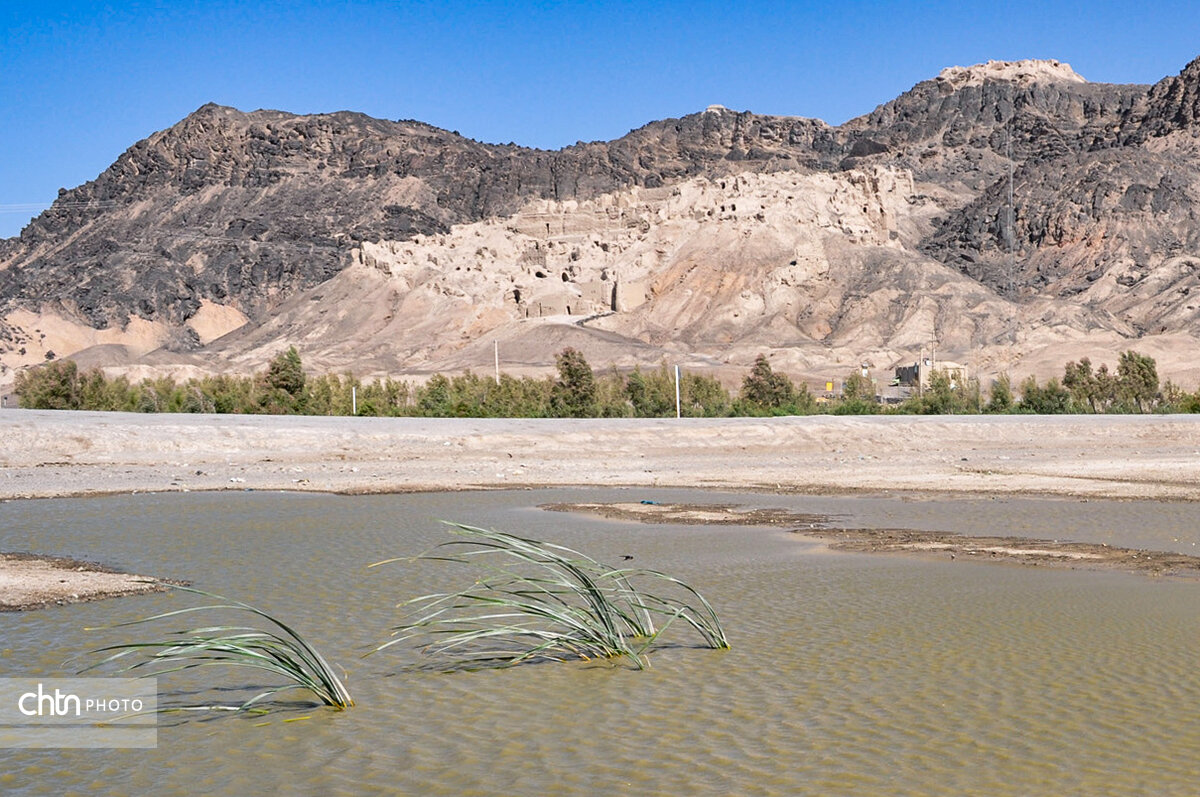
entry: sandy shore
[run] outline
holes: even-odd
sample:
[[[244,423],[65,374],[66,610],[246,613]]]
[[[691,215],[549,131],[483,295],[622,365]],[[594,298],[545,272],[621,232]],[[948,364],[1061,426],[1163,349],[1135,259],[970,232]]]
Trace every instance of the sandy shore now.
[[[276,489],[349,493],[504,488],[527,486],[677,486],[828,493],[912,491],[948,494],[1027,494],[1200,500],[1200,416],[806,417],[802,418],[644,420],[402,419],[123,414],[0,410],[0,499],[153,491]]]
[[[912,417],[639,420],[401,419],[122,414],[0,410],[0,500],[153,491],[226,490],[294,490],[350,493],[558,486],[674,486],[819,493],[890,492],[953,494],[1012,494],[1200,500],[1200,416]],[[128,593],[135,578],[87,572],[77,566],[0,558],[0,608],[21,608]],[[944,548],[961,541],[903,538],[904,545]]]

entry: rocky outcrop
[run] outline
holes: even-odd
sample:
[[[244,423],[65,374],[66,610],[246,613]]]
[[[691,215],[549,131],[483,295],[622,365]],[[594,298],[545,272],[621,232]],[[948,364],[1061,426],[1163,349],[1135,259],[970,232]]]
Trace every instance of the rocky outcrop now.
[[[1142,144],[1152,139],[1178,134],[1185,134],[1192,138],[1200,137],[1200,58],[1196,58],[1176,76],[1168,77],[1154,85],[1138,105],[1127,114],[1122,127],[1123,143]]]
[[[0,251],[0,304],[52,310],[82,319],[96,328],[125,325],[132,316],[180,325],[209,300],[259,318],[283,297],[326,280],[350,263],[350,252],[360,241],[395,240],[448,231],[450,225],[516,212],[529,198],[584,199],[623,187],[663,185],[698,174],[802,168],[818,161],[819,141],[831,137],[827,126],[815,120],[764,117],[722,110],[651,124],[617,141],[577,145],[554,153],[478,142],[417,122],[388,122],[349,112],[305,117],[264,110],[249,114],[209,104],[173,127],[134,145],[96,180],[61,194],[57,202]]]
[[[1062,158],[1027,165],[1015,173],[1013,183],[1012,236],[1016,289],[1027,295],[1070,296],[1083,290],[1112,263],[1124,258],[1144,263],[1200,247],[1197,219],[1196,167],[1163,154],[1140,149],[1125,150],[1107,149],[1068,159]],[[951,217],[926,241],[927,253],[998,290],[1006,290],[1009,232],[1008,183],[1002,179]]]
[[[1190,286],[1172,284],[1155,312],[1131,311],[1134,306],[1145,308],[1145,297],[1133,301],[1134,289],[1164,265],[1200,255],[1200,158],[1195,147],[1194,110],[1200,86],[1200,59],[1177,76],[1161,82],[1123,111],[1120,120],[1104,122],[1112,132],[1089,140],[1086,147],[1028,159],[1013,173],[1010,229],[1009,181],[1002,177],[961,208],[944,218],[923,244],[923,251],[1008,296],[1065,298],[1126,318],[1135,330],[1160,330],[1179,324],[1190,327],[1197,319],[1195,300],[1188,299]],[[1167,323],[1162,308],[1167,306],[1174,308]]]
[[[850,121],[842,128],[852,142],[849,156],[854,157],[854,146],[868,141],[881,154],[875,158],[911,170],[919,181],[932,183],[961,197],[971,197],[1007,174],[1009,165],[1041,161],[1090,150],[1111,139],[1116,125],[1145,92],[1147,87],[1086,83],[1067,65],[1052,61],[1023,61],[1013,63],[995,62],[968,68],[950,68],[865,116]]]
[[[779,362],[801,370],[820,366],[822,358],[889,363],[938,340],[943,349],[966,351],[1011,340],[1012,320],[1020,311],[975,281],[916,252],[914,216],[926,211],[908,172],[878,167],[834,173],[748,173],[726,178],[693,178],[668,187],[627,189],[584,201],[535,200],[513,216],[456,226],[448,233],[399,241],[365,242],[352,253],[352,265],[329,281],[288,301],[265,325],[250,325],[209,348],[222,361],[246,362],[281,339],[298,344],[313,365],[327,369],[356,356],[383,371],[477,368],[490,364],[495,341],[509,359],[517,352],[522,363],[552,362],[556,349],[571,344],[595,360],[625,366],[699,358],[708,364],[749,362],[764,347],[780,352]]]

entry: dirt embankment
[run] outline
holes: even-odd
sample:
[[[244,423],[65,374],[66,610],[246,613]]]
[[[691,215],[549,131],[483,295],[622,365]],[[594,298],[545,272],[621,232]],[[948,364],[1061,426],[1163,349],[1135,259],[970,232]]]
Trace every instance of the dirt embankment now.
[[[1066,495],[1085,497],[1200,500],[1200,416],[912,416],[683,419],[458,419],[168,415],[0,410],[0,499],[156,491],[271,489],[361,493],[561,486],[690,487],[833,494],[894,491],[952,494]]]

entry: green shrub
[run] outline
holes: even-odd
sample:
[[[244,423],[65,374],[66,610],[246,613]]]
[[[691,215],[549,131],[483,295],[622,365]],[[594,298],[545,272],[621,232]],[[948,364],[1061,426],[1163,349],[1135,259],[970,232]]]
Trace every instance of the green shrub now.
[[[796,389],[790,378],[783,374],[778,374],[774,372],[765,354],[758,354],[750,373],[743,380],[740,395],[742,406],[747,410],[747,414],[779,414],[796,402]]]
[[[77,364],[71,360],[58,360],[17,372],[13,391],[18,395],[21,408],[38,409],[84,409],[81,405]]]
[[[593,371],[582,353],[572,348],[568,347],[557,355],[556,362],[559,375],[553,384],[550,396],[550,406],[551,414],[556,417],[597,417],[599,407],[597,386]]]
[[[1022,412],[1037,414],[1064,414],[1070,412],[1071,404],[1071,396],[1069,391],[1060,385],[1056,379],[1052,378],[1043,386],[1039,386],[1035,377],[1030,376],[1021,385],[1021,398],[1017,409]]]
[[[993,381],[989,391],[989,399],[984,411],[991,413],[1007,413],[1012,411],[1015,403],[1011,388],[1011,382],[1009,377],[1005,372]]]

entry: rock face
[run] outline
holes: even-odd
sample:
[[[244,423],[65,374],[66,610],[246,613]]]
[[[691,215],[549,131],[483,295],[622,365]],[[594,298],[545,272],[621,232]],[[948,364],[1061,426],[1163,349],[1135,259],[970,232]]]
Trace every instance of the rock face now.
[[[972,280],[909,252],[902,241],[916,198],[909,172],[875,167],[834,173],[747,173],[725,178],[696,177],[666,187],[629,189],[582,201],[538,200],[511,217],[456,226],[448,233],[402,241],[366,242],[351,252],[351,265],[335,278],[287,303],[264,328],[250,327],[216,344],[232,357],[283,336],[317,353],[332,340],[367,340],[380,368],[390,354],[403,368],[479,366],[456,355],[486,334],[503,329],[507,352],[538,352],[532,360],[551,361],[558,338],[540,344],[546,322],[578,325],[607,342],[626,340],[630,352],[596,352],[622,366],[655,361],[665,354],[732,352],[751,358],[761,347],[918,347],[933,334],[966,346],[1002,332],[1000,301]],[[351,353],[344,350],[323,358],[332,365]],[[890,283],[885,299],[874,288],[881,281]]]
[[[1200,58],[1196,58],[1178,76],[1165,78],[1154,86],[1133,111],[1127,114],[1123,122],[1123,143],[1143,143],[1154,138],[1170,137],[1174,134],[1182,134],[1195,138],[1200,124]]]
[[[97,347],[127,362],[186,363],[209,370],[253,368],[290,342],[318,367],[386,372],[479,365],[499,339],[531,365],[550,363],[548,348],[569,339],[620,365],[688,355],[703,363],[740,362],[767,348],[799,370],[870,359],[882,368],[932,345],[999,368],[1068,340],[1128,348],[1140,336],[1191,334],[1197,320],[1200,59],[1153,87],[1090,84],[1059,61],[998,62],[947,71],[837,129],[815,119],[763,116],[721,108],[649,124],[615,141],[582,143],[555,152],[481,143],[418,122],[378,120],[352,113],[306,116],[205,106],[174,126],[134,145],[96,180],[66,192],[16,238],[0,241],[0,370]]]
[[[918,180],[935,183],[964,197],[974,195],[1007,174],[1009,164],[1028,163],[1087,150],[1112,135],[1112,129],[1146,91],[1146,87],[1086,83],[1067,66],[1056,62],[1023,61],[1014,63],[991,62],[976,67],[946,69],[936,79],[925,81],[866,116],[850,121],[843,128],[861,151],[866,140],[886,149],[890,161],[911,170]]]
[[[1105,310],[1127,321],[1133,333],[1189,328],[1197,318],[1189,265],[1200,252],[1200,164],[1195,113],[1200,82],[1200,64],[1197,60],[1176,77],[1165,79],[1129,104],[1122,103],[1118,117],[1106,115],[1084,135],[1080,151],[1047,152],[1015,166],[1011,228],[1009,224],[1008,181],[1001,178],[944,220],[922,246],[927,253],[1007,295],[1069,299],[1083,306]],[[1106,136],[1095,131],[1108,127]]]

